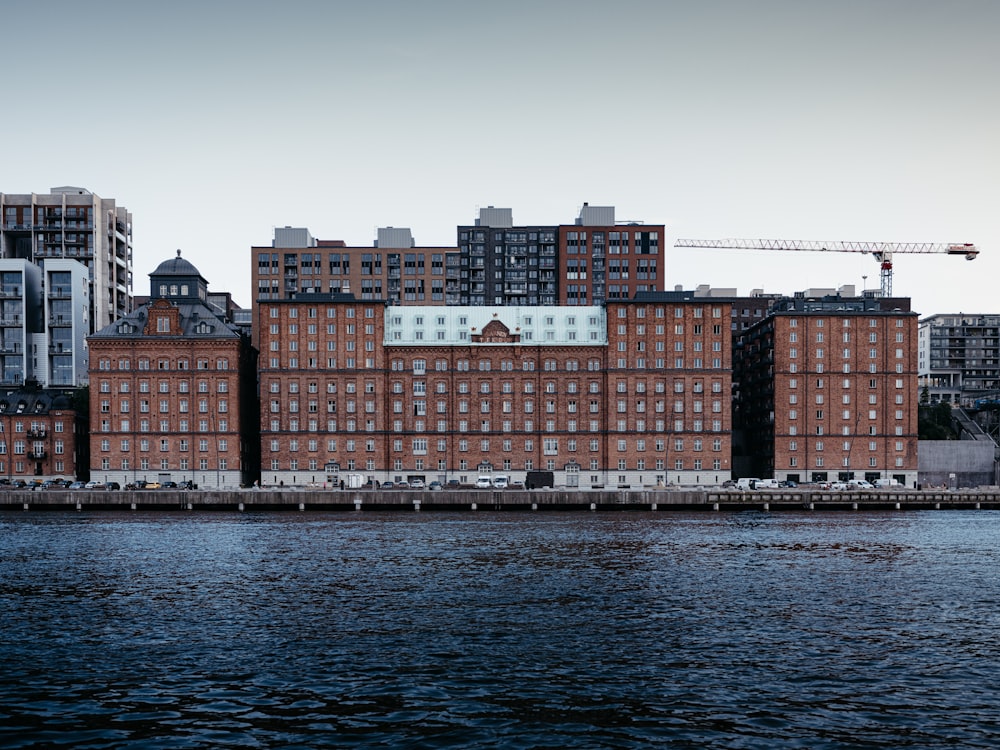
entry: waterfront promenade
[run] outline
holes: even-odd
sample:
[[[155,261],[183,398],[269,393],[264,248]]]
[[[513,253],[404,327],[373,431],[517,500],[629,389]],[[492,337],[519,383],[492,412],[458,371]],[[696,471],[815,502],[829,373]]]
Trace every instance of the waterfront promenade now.
[[[745,491],[717,489],[577,490],[490,490],[398,491],[299,489],[227,490],[156,490],[122,491],[89,490],[0,491],[0,512],[59,510],[113,510],[258,511],[405,511],[435,510],[458,511],[701,511],[768,510],[773,511],[860,510],[1000,509],[1000,487],[969,490],[895,490],[839,491],[804,489]]]

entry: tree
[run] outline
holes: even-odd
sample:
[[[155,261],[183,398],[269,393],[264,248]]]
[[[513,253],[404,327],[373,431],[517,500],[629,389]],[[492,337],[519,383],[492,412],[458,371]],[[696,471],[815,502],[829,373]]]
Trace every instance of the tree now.
[[[943,402],[931,405],[922,405],[918,407],[918,439],[923,440],[954,440],[959,438],[954,430],[950,404]]]

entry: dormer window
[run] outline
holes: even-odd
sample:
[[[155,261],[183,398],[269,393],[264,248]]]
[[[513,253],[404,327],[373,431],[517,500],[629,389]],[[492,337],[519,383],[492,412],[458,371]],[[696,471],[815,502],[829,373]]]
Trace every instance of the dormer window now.
[[[121,334],[131,334],[136,332],[136,327],[129,323],[124,323],[119,326],[118,331]]]
[[[170,296],[177,296],[178,292],[178,287],[176,284],[172,284],[171,286],[170,284]]]
[[[158,333],[170,333],[170,318],[167,316],[157,316],[157,327],[156,329]]]
[[[207,334],[212,332],[213,326],[208,323],[204,321],[200,321],[196,327],[196,333],[201,334]]]

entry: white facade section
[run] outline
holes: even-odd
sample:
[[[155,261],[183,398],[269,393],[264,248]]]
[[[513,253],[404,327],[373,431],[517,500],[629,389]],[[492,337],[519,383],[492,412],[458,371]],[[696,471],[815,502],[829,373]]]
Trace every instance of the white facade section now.
[[[519,345],[607,346],[606,310],[600,306],[506,306],[488,307],[392,306],[386,311],[385,344],[393,346],[450,346],[471,344],[487,325],[494,321],[502,323],[513,337],[519,337]],[[510,341],[498,343],[478,342],[482,346],[510,346]]]
[[[78,261],[66,259],[49,259],[45,264],[43,272],[44,280],[43,316],[45,336],[44,347],[35,351],[37,371],[36,376],[42,386],[47,387],[85,385],[88,381],[88,354],[85,341],[90,331],[89,311],[91,286],[87,267]]]

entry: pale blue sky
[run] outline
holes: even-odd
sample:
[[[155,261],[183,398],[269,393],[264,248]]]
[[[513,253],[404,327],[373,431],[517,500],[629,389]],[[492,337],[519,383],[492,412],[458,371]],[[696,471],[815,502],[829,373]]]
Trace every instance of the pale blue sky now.
[[[481,205],[512,207],[516,223],[572,223],[582,203],[617,206],[617,218],[667,224],[667,286],[702,284],[789,293],[810,287],[878,286],[878,263],[865,255],[672,249],[674,239],[727,237],[978,243],[983,254],[973,263],[946,256],[897,255],[893,290],[921,313],[1000,312],[1000,228],[994,216],[1000,196],[999,2],[994,0],[821,2],[711,0],[590,2],[324,1],[14,2],[0,0],[5,34],[2,49],[6,70],[0,191],[44,193],[56,185],[77,185],[118,200],[134,214],[135,292],[148,293],[148,273],[179,247],[218,291],[227,290],[250,306],[250,246],[270,244],[274,226],[306,226],[318,237],[371,246],[378,226],[410,226],[419,245],[455,245],[455,225],[473,222]]]

